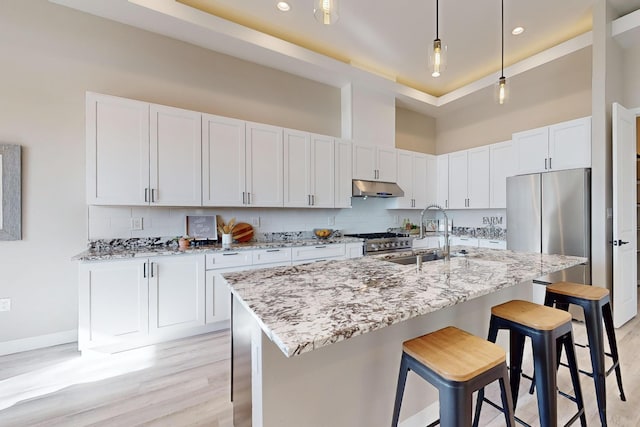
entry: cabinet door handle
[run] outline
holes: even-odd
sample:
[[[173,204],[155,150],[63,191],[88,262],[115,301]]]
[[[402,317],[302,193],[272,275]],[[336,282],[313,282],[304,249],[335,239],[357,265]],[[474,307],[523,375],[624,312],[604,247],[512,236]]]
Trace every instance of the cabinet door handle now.
[[[143,278],[147,278],[147,263],[146,261],[143,265]]]
[[[547,167],[547,160],[549,159],[545,158],[545,170],[549,169]]]
[[[311,204],[311,195],[307,195],[307,203],[309,207]]]
[[[553,158],[549,157],[549,169],[552,169],[552,159]]]
[[[153,278],[155,276],[154,271],[154,264],[155,264],[154,262],[150,262],[150,277]]]
[[[149,188],[145,188],[144,196],[144,200],[145,202],[149,202],[148,198]]]
[[[315,206],[315,195],[311,195],[312,201],[312,206]]]
[[[155,194],[156,190],[157,189],[151,189],[151,202],[155,202],[156,200]]]
[[[250,205],[251,203],[251,193],[249,192],[247,192],[247,204]]]
[[[445,202],[445,208],[448,208],[448,199],[446,199]]]

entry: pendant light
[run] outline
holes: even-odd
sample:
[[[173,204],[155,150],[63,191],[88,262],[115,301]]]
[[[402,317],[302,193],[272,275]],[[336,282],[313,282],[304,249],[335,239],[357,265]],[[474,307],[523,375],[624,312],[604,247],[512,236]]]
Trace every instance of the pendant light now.
[[[436,37],[433,42],[433,46],[429,56],[430,62],[430,68],[432,72],[432,77],[439,77],[442,71],[444,71],[445,65],[446,53],[447,47],[443,46],[441,41],[439,37],[439,0],[436,0]]]
[[[317,21],[325,25],[330,25],[335,23],[339,18],[339,0],[314,0],[314,16]]]
[[[499,104],[502,105],[506,103],[508,99],[508,93],[506,79],[504,75],[504,0],[501,0],[501,75],[496,85],[496,99]]]

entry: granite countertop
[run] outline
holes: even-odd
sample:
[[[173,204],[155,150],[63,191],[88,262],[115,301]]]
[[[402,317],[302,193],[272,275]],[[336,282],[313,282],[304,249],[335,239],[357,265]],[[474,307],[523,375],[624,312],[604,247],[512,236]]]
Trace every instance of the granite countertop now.
[[[331,261],[295,266],[223,274],[232,292],[250,311],[268,337],[289,357],[300,354],[469,300],[585,262],[587,258],[529,253],[518,253],[507,250],[481,249],[465,247],[468,252],[466,256],[453,257],[448,261],[443,260],[424,262],[420,271],[413,265],[402,265],[386,261],[390,258],[411,255],[412,251],[366,257],[341,261]],[[461,248],[453,247],[452,254]]]
[[[338,237],[320,240],[316,238],[269,242],[259,242],[235,243],[228,249],[224,249],[221,244],[216,244],[200,246],[193,246],[186,249],[181,249],[176,245],[164,245],[133,247],[127,247],[117,246],[106,249],[89,249],[73,257],[73,260],[84,261],[93,261],[123,259],[142,257],[173,255],[207,253],[216,252],[252,250],[304,246],[309,246],[340,243],[361,243],[362,239],[350,237]]]

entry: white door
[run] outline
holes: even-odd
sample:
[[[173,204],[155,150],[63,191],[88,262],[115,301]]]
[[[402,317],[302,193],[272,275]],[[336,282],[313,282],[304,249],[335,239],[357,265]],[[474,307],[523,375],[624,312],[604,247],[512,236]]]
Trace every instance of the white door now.
[[[307,207],[311,205],[311,184],[310,186],[311,166],[310,135],[304,132],[286,129],[284,135],[284,207]]]
[[[332,137],[319,135],[312,135],[310,147],[310,176],[312,207],[321,208],[334,208],[335,172],[335,164],[334,141]]]
[[[202,120],[202,152],[203,164],[202,168],[203,206],[243,206],[246,200],[245,181],[245,121],[204,114]]]
[[[202,198],[202,162],[201,113],[182,109],[152,104],[150,108],[150,201],[152,205],[173,206],[201,206]]]
[[[613,230],[613,314],[615,328],[621,326],[637,315],[637,265],[636,252],[637,245],[636,188],[637,184],[636,169],[636,146],[635,115],[621,105],[613,103],[613,205],[614,209]]]
[[[449,209],[463,209],[467,207],[467,196],[468,198],[467,188],[468,166],[467,167],[468,153],[466,150],[449,154],[448,184],[449,202]]]
[[[283,128],[255,123],[246,123],[246,145],[247,149],[246,156],[247,178],[247,205],[261,207],[283,207],[283,191]]]
[[[350,141],[335,139],[335,162],[335,182],[334,207],[339,208],[351,208],[352,184],[352,145]]]
[[[151,258],[149,264],[149,324],[151,333],[160,333],[169,332],[186,328],[200,326],[205,324],[205,270],[204,255],[180,255],[178,256],[166,256]]]
[[[149,179],[149,103],[93,93],[86,93],[86,127],[87,201],[90,204],[119,205],[148,205]]]
[[[490,194],[490,151],[488,146],[468,150],[467,175],[467,208],[484,209],[489,208]]]

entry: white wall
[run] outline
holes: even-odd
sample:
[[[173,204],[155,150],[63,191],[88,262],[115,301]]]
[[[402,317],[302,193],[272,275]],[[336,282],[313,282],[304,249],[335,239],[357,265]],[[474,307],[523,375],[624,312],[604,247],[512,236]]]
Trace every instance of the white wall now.
[[[263,67],[79,12],[41,0],[0,2],[0,69],[3,83],[0,98],[0,142],[23,145],[23,241],[0,243],[0,297],[12,298],[12,311],[0,313],[0,343],[50,334],[65,333],[72,337],[77,325],[77,279],[76,266],[71,257],[85,249],[88,236],[87,207],[85,201],[85,144],[84,129],[85,91],[89,90],[233,117],[340,136],[340,90],[321,84]]]
[[[622,70],[623,76],[623,84],[624,90],[622,104],[628,108],[636,108],[640,107],[640,78],[637,77],[640,76],[640,44],[624,49],[622,54],[623,66]]]

